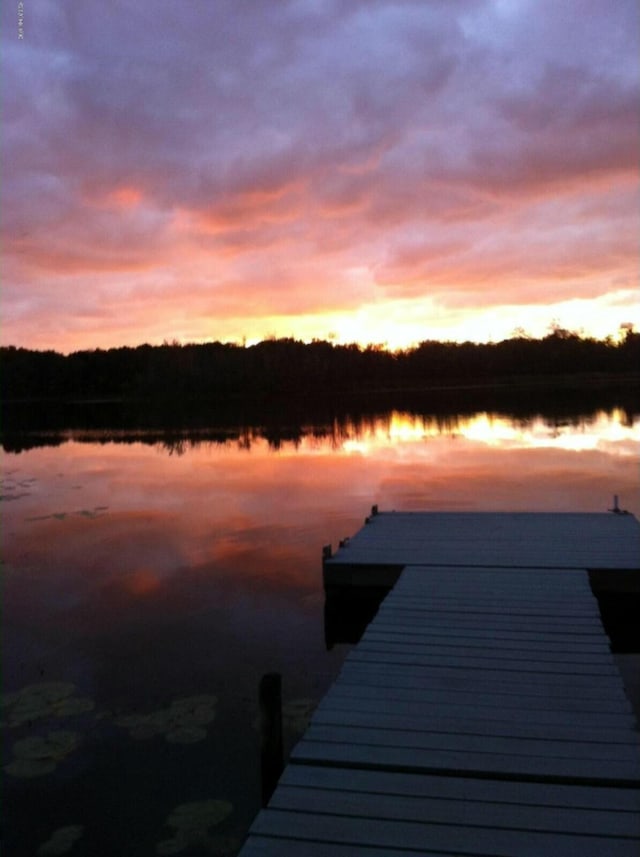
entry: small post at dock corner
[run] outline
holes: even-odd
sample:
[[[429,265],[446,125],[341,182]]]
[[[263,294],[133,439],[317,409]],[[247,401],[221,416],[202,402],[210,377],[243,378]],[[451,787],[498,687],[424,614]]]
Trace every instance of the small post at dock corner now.
[[[282,716],[282,682],[280,673],[269,673],[262,676],[259,687],[260,729],[261,749],[261,792],[262,806],[266,808],[284,768],[283,757]]]
[[[619,506],[619,499],[617,493],[613,498],[613,507],[608,510],[610,512],[621,515],[625,515],[629,514],[627,510],[622,510]]]
[[[322,552],[322,559],[324,565],[324,561],[330,559],[332,556],[332,548],[331,544],[323,545]]]

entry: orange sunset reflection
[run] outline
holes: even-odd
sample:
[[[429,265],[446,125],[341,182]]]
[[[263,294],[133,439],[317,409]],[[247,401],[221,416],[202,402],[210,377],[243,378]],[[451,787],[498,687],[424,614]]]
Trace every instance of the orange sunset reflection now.
[[[235,588],[245,584],[307,591],[317,586],[319,546],[351,534],[359,527],[363,515],[374,501],[384,508],[605,511],[614,493],[636,513],[636,470],[640,425],[628,423],[621,411],[601,412],[589,420],[555,422],[539,418],[519,422],[490,412],[441,420],[397,412],[357,424],[346,422],[327,435],[306,433],[295,441],[284,441],[275,448],[257,431],[249,442],[232,438],[223,443],[193,441],[171,455],[159,444],[117,443],[103,445],[70,440],[58,449],[37,448],[22,456],[8,456],[10,471],[29,486],[15,503],[5,503],[5,556],[10,570],[23,567],[28,556],[28,574],[40,575],[43,567],[74,578],[81,589],[96,589],[114,578],[134,597],[145,597],[169,590],[187,568],[192,579],[212,577]]]

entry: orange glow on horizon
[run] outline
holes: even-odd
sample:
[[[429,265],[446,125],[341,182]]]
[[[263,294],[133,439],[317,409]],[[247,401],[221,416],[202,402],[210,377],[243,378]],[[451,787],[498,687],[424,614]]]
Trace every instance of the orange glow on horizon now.
[[[625,322],[640,328],[638,281],[637,10],[629,3],[594,2],[589,15],[569,16],[560,4],[551,3],[543,16],[533,3],[407,4],[384,0],[373,4],[266,4],[248,13],[243,4],[230,3],[221,29],[217,4],[203,4],[193,36],[185,40],[171,4],[152,11],[156,38],[140,41],[126,16],[106,18],[95,8],[79,19],[71,6],[51,16],[46,5],[31,10],[32,27],[43,36],[21,52],[21,44],[8,44],[6,161],[13,167],[4,184],[3,254],[2,339],[6,345],[63,352],[164,342],[258,341],[272,336],[407,348],[426,339],[485,342],[509,338],[519,328],[538,339],[555,319],[564,328],[598,338],[614,336]],[[37,69],[38,104],[31,103]],[[151,14],[143,0],[135,15]]]

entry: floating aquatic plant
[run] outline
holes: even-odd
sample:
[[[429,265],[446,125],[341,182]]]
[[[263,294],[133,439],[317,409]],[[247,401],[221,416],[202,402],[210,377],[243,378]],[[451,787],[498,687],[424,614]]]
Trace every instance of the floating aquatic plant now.
[[[92,520],[102,516],[102,514],[109,508],[106,506],[96,506],[92,510],[86,509],[79,510],[74,513],[77,515]]]
[[[53,772],[59,763],[78,747],[81,741],[81,737],[78,733],[62,730],[51,731],[43,736],[30,736],[16,742],[13,747],[14,760],[4,766],[4,770],[12,776],[23,778],[33,778]]]
[[[295,732],[301,733],[305,731],[308,725],[316,705],[313,700],[305,698],[301,698],[288,701],[283,704],[282,710],[283,724]]]
[[[192,845],[212,846],[214,841],[210,835],[209,830],[222,822],[232,812],[233,806],[229,801],[211,799],[182,804],[176,807],[167,818],[165,824],[174,830],[172,838],[161,841],[156,848],[157,854],[163,856],[177,854]]]
[[[127,729],[131,737],[138,739],[148,739],[162,734],[168,742],[187,744],[203,740],[207,733],[204,727],[215,720],[216,713],[217,697],[213,695],[198,695],[172,701],[169,707],[146,714],[137,714],[120,716],[115,719],[115,724]]]
[[[82,825],[68,825],[55,831],[49,839],[39,847],[37,853],[38,857],[52,857],[66,853],[70,851],[76,841],[82,837],[84,829]]]
[[[165,734],[165,738],[168,742],[173,743],[184,744],[195,743],[206,738],[206,729],[195,726],[182,726],[171,730]]]
[[[77,689],[74,684],[66,682],[44,682],[26,686],[17,692],[4,695],[3,702],[4,715],[10,727],[17,727],[41,719],[54,717],[59,718],[77,715],[93,710],[95,703],[87,697],[75,696]]]
[[[316,706],[314,700],[306,698],[300,698],[285,702],[282,706],[282,719],[283,727],[295,733],[301,733],[305,731],[309,723]],[[261,720],[259,716],[253,720],[253,728],[257,731],[261,731]]]

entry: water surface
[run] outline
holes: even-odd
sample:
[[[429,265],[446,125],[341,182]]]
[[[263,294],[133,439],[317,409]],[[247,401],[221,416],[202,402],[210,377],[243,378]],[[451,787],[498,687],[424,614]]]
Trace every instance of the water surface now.
[[[402,412],[269,434],[259,426],[214,431],[68,431],[54,438],[36,437],[25,451],[5,453],[2,484],[3,598],[4,804],[7,854],[17,855],[67,853],[74,855],[235,854],[260,804],[257,690],[261,675],[275,670],[283,675],[287,750],[302,732],[308,715],[336,675],[348,648],[341,644],[327,651],[324,633],[320,548],[356,532],[374,502],[383,510],[518,511],[606,511],[616,493],[623,508],[640,515],[637,478],[639,423],[615,408],[583,417],[517,419],[484,412],[430,418]]]

